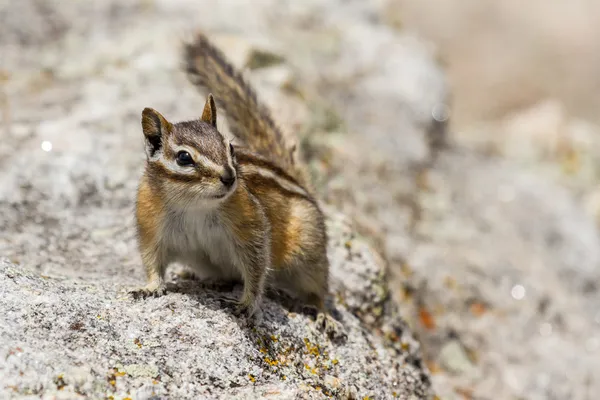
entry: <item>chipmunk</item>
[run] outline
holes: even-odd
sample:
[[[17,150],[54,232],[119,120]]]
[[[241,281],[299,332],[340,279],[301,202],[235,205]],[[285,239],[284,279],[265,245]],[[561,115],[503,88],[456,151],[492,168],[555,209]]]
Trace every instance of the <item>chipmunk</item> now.
[[[205,35],[200,32],[193,41],[184,45],[184,64],[189,79],[199,90],[209,92],[201,117],[191,121],[172,123],[154,109],[144,108],[141,120],[147,160],[137,193],[136,214],[139,249],[147,274],[147,286],[131,291],[135,295],[161,295],[165,293],[164,271],[171,262],[180,262],[190,267],[199,278],[209,282],[243,282],[243,295],[236,302],[236,313],[251,316],[258,310],[265,288],[286,292],[304,304],[318,309],[317,324],[332,336],[343,332],[341,325],[326,312],[324,300],[328,293],[329,264],[326,251],[327,236],[323,213],[311,192],[305,170],[294,158],[294,145],[288,144],[267,108],[259,102],[254,90]],[[217,128],[217,105],[225,110],[232,134],[244,142],[244,146],[234,145]]]

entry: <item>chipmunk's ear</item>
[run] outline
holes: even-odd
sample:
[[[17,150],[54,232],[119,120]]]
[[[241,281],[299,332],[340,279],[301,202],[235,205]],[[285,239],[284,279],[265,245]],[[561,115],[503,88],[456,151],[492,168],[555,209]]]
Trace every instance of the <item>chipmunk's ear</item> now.
[[[216,128],[217,126],[217,111],[215,102],[212,94],[208,94],[208,95],[201,118],[201,120],[208,123],[212,125]]]
[[[150,108],[145,108],[142,113],[142,118],[141,120],[143,132],[146,140],[146,150],[148,157],[152,157],[162,148],[163,140],[166,134],[170,132],[172,128],[172,124],[167,121],[160,113]]]

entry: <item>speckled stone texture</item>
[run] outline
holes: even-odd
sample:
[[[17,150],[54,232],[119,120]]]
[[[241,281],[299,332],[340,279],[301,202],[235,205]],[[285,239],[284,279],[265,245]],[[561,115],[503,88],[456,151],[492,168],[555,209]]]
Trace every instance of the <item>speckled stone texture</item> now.
[[[107,266],[108,279],[69,276],[69,266],[55,270],[50,277],[3,260],[0,266],[0,335],[3,339],[0,348],[2,383],[2,398],[42,397],[76,398],[77,394],[97,398],[211,398],[234,399],[259,398],[349,398],[358,397],[415,399],[428,398],[429,378],[421,366],[419,346],[401,320],[393,317],[382,280],[382,265],[364,242],[354,236],[346,221],[337,214],[330,218],[332,268],[338,300],[348,306],[337,306],[338,316],[348,332],[348,338],[334,343],[316,329],[310,316],[292,312],[273,299],[266,300],[260,318],[253,322],[235,318],[219,298],[219,293],[198,287],[197,282],[171,279],[167,296],[140,301],[131,300],[124,291],[127,285],[136,283],[126,269]],[[378,316],[376,321],[362,316],[365,312]],[[105,241],[107,250],[112,240],[122,238],[112,236]],[[234,288],[238,296],[241,288]]]
[[[348,340],[334,343],[316,330],[311,316],[293,312],[272,298],[265,301],[262,318],[253,323],[233,317],[230,310],[216,298],[220,294],[175,276],[176,267],[169,272],[169,293],[164,297],[135,301],[126,296],[126,290],[144,284],[143,271],[135,245],[133,218],[134,194],[144,161],[140,117],[143,107],[153,107],[172,120],[198,118],[204,99],[187,82],[179,68],[178,49],[182,34],[200,27],[210,32],[237,65],[244,65],[246,57],[255,47],[291,58],[310,48],[306,43],[294,50],[284,45],[314,22],[326,27],[326,20],[310,22],[314,15],[339,18],[337,4],[305,3],[301,6],[272,1],[207,2],[189,1],[101,1],[71,2],[24,0],[0,2],[0,63],[2,130],[0,153],[0,398],[112,398],[116,399],[201,398],[243,399],[254,398],[385,398],[418,399],[431,397],[428,373],[422,362],[420,347],[390,301],[385,264],[337,209],[326,206],[330,238],[331,284],[339,315],[348,333]],[[307,102],[294,91],[311,72],[298,74],[287,61],[253,71],[250,77],[288,132],[302,132],[335,116],[313,111],[319,100]],[[327,52],[327,43],[313,37],[316,50]],[[282,41],[273,40],[274,32],[281,32]],[[319,99],[308,92],[304,99]]]

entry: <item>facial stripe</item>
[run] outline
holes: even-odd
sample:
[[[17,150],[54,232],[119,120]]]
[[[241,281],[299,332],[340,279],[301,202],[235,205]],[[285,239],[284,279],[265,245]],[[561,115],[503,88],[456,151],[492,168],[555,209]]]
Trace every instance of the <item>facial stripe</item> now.
[[[196,164],[212,172],[212,175],[219,176],[224,173],[224,168],[220,165],[201,153],[194,147],[186,145],[178,144],[171,138],[169,141],[169,146],[172,150],[173,154],[173,161],[165,163],[163,164],[172,171],[178,173],[189,174],[190,172],[194,173],[193,168],[179,166],[175,161],[178,152],[185,151],[190,154]]]
[[[193,160],[199,165],[212,171],[214,175],[223,175],[225,170],[223,166],[219,165],[211,160],[207,157],[203,155],[197,155],[199,156]]]
[[[227,139],[224,136],[224,144],[226,148],[227,159],[227,163],[230,168],[235,171],[235,168],[233,168],[233,159],[230,148],[231,142],[231,140]]]
[[[181,151],[187,151],[192,157],[195,163],[202,168],[210,171],[213,176],[220,176],[224,174],[225,168],[219,165],[200,153],[189,147],[185,146],[181,146],[174,148],[174,158],[164,158],[159,161],[162,165],[172,173],[186,175],[195,175],[197,172],[195,168],[188,166],[181,166],[177,163],[176,158],[177,153]]]
[[[173,174],[181,175],[185,175],[189,176],[196,175],[196,171],[193,167],[185,166],[181,166],[173,159],[166,159],[164,158],[158,162],[161,166]]]
[[[202,177],[198,177],[195,173],[187,174],[182,174],[179,170],[175,171],[167,167],[161,162],[156,162],[148,165],[148,171],[152,174],[176,181],[188,182],[192,182],[197,181],[202,179]]]

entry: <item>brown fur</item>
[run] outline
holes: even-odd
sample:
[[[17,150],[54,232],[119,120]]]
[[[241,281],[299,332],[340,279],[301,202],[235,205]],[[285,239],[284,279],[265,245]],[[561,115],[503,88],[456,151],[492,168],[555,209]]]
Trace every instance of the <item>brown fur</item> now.
[[[217,109],[213,95],[209,94],[200,120],[172,124],[157,111],[147,108],[142,112],[142,127],[146,142],[147,165],[138,190],[137,217],[140,250],[147,273],[148,285],[134,292],[144,294],[161,294],[164,290],[164,272],[171,261],[182,261],[208,279],[238,279],[244,282],[244,293],[239,303],[240,309],[252,314],[259,305],[265,286],[285,291],[305,303],[317,307],[321,312],[321,324],[330,331],[343,332],[329,317],[324,317],[324,299],[328,290],[328,263],[326,251],[327,236],[322,212],[307,187],[301,167],[294,164],[289,148],[266,108],[259,103],[253,90],[231,66],[219,51],[200,34],[195,42],[186,46],[185,58],[187,70],[194,82],[216,94],[216,103],[225,108],[234,134],[244,140],[249,148],[233,147],[217,129]]]
[[[158,243],[160,235],[161,223],[164,218],[164,208],[161,200],[152,189],[145,175],[139,184],[136,206],[136,211],[137,231],[139,239],[138,244],[143,263],[146,269],[147,279],[148,283],[146,287],[149,291],[158,290],[162,285],[162,278],[164,270],[159,261],[161,257]]]

